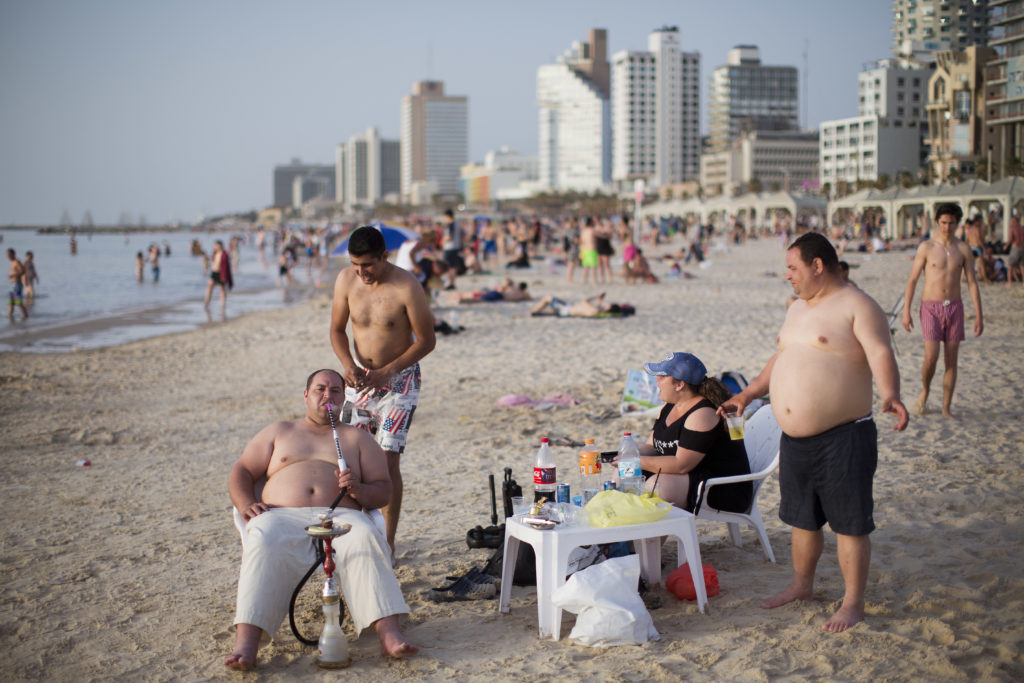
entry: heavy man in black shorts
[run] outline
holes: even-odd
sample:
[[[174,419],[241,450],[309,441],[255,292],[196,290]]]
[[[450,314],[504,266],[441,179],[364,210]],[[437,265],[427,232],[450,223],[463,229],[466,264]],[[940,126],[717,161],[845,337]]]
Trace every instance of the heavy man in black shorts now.
[[[872,379],[876,383],[882,400],[881,411],[896,414],[896,431],[905,429],[909,418],[900,398],[900,377],[892,349],[886,316],[876,302],[858,288],[842,280],[835,250],[822,234],[810,233],[800,236],[786,252],[787,277],[798,299],[790,306],[778,338],[778,350],[757,378],[741,393],[721,405],[720,412],[740,412],[754,398],[771,392],[773,411],[782,430],[780,469],[780,518],[792,527],[793,580],[787,588],[762,603],[763,608],[773,608],[793,601],[812,599],[815,571],[825,543],[822,528],[826,520],[837,535],[839,562],[846,586],[842,606],[822,627],[832,633],[846,630],[864,619],[864,598],[871,553],[869,533],[874,530],[872,484],[877,458],[876,430],[872,417]]]

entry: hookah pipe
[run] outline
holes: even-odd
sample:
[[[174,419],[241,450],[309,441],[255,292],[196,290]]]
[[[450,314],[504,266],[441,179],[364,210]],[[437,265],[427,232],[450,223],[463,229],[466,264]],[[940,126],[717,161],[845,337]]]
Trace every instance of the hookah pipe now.
[[[323,531],[319,534],[309,534],[317,540],[316,547],[316,559],[309,569],[299,582],[293,592],[289,605],[289,624],[295,638],[306,645],[318,645],[318,640],[304,637],[299,631],[294,618],[295,604],[299,594],[306,583],[319,566],[323,565],[328,580],[323,591],[327,593],[329,585],[336,592],[333,580],[333,574],[336,567],[333,558],[333,554],[331,545],[333,537],[340,534],[333,531],[332,513],[348,492],[348,486],[341,489],[339,493],[330,506],[327,512],[323,514],[320,527]],[[342,453],[333,415],[334,406],[328,402],[327,407],[338,458],[339,471],[344,472],[348,467]],[[340,613],[339,618],[343,617],[343,604],[339,602]],[[318,527],[306,527],[308,531]]]

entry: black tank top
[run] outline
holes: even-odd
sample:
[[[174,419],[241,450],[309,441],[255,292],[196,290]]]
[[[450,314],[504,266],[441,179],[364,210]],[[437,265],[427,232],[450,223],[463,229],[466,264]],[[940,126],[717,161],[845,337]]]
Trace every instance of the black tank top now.
[[[692,512],[696,504],[697,490],[699,483],[709,478],[746,474],[750,473],[748,460],[742,440],[731,440],[724,422],[720,419],[711,430],[704,432],[687,429],[685,423],[688,417],[697,410],[705,407],[714,409],[714,404],[703,398],[669,426],[667,418],[674,405],[666,403],[653,428],[652,439],[654,447],[660,455],[674,457],[680,446],[689,450],[705,453],[704,457],[689,473],[689,490],[686,508]],[[713,488],[708,503],[716,509],[737,512],[745,512],[749,506],[753,490],[750,481]]]

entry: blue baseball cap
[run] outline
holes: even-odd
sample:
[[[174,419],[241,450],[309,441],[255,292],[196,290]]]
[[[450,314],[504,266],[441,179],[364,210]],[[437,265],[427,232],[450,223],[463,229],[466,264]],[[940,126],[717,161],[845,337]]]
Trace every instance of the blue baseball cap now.
[[[655,376],[670,376],[677,380],[682,381],[690,385],[698,385],[707,377],[706,366],[694,355],[682,352],[676,352],[666,355],[662,361],[654,363],[645,363],[643,367],[648,374]]]

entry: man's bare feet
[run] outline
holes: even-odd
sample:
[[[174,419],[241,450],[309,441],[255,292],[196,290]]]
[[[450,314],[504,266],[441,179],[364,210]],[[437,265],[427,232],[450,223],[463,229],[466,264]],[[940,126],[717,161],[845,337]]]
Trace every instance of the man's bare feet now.
[[[942,416],[946,419],[952,420],[956,420],[957,418],[951,411],[949,407],[944,406],[942,412]]]
[[[411,657],[417,654],[419,650],[418,646],[405,642],[401,642],[389,650],[382,642],[381,649],[382,654],[389,657],[397,659]]]
[[[927,412],[926,399],[918,397],[912,405],[912,411],[913,415],[918,416],[925,415]]]
[[[255,669],[255,662],[238,653],[234,653],[227,657],[224,661],[225,666],[229,668],[241,671],[249,671]]]
[[[864,611],[863,607],[844,606],[844,605],[829,619],[823,624],[822,629],[827,632],[837,633],[847,630],[864,619]]]
[[[812,599],[813,592],[812,589],[805,589],[791,585],[779,593],[763,601],[760,606],[763,609],[771,609],[798,600],[807,601]]]
[[[398,615],[391,615],[377,621],[374,625],[380,641],[382,654],[394,658],[403,658],[413,656],[419,652],[419,648],[405,639],[398,627]]]
[[[261,629],[251,624],[239,623],[236,627],[236,638],[233,653],[224,660],[224,665],[229,668],[242,671],[248,671],[254,669],[257,661],[257,652],[261,635]]]

